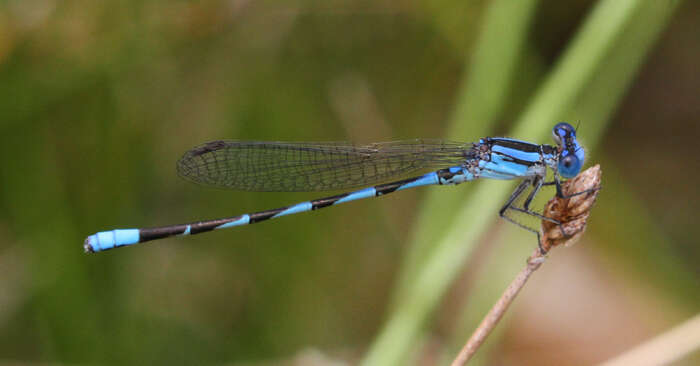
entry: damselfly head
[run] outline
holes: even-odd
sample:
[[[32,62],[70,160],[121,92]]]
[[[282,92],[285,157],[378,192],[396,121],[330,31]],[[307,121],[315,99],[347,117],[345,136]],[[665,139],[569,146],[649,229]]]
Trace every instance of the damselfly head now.
[[[565,122],[561,122],[555,125],[552,131],[554,141],[561,147],[566,148],[567,143],[573,138],[575,141],[576,135],[576,131],[573,126]]]
[[[553,138],[559,147],[559,153],[558,172],[565,178],[574,178],[580,171],[585,159],[585,153],[583,148],[578,143],[576,137],[576,131],[573,126],[565,122],[560,122],[552,129]]]

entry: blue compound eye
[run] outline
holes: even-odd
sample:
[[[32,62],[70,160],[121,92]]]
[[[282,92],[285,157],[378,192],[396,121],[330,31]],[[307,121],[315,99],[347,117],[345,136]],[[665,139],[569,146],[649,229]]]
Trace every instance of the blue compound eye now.
[[[558,165],[558,171],[561,176],[568,179],[575,177],[579,173],[582,166],[582,161],[578,159],[574,154],[570,154],[560,158]]]

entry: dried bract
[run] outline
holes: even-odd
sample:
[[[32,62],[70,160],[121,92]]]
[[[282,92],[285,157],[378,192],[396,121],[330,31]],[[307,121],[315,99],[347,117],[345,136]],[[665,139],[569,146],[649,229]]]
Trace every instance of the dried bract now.
[[[567,198],[554,197],[544,206],[544,216],[560,222],[561,226],[546,220],[542,220],[541,231],[542,248],[548,252],[552,247],[560,245],[571,245],[577,241],[583,233],[592,207],[598,195],[602,173],[599,165],[595,165],[562,184],[562,192],[564,196],[570,196],[580,192],[586,192]]]

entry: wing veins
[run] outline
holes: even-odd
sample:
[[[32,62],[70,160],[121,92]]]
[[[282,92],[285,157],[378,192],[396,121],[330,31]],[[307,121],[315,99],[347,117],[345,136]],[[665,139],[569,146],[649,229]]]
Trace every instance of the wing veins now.
[[[255,191],[314,191],[344,189],[371,185],[420,171],[447,167],[461,163],[472,147],[472,143],[460,143],[436,140],[411,140],[363,145],[359,146],[347,143],[312,143],[216,141],[197,146],[186,153],[177,163],[178,172],[182,177],[195,183],[218,187]]]

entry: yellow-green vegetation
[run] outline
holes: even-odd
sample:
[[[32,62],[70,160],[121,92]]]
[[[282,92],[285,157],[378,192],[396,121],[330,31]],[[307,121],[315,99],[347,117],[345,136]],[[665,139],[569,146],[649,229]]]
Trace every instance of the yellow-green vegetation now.
[[[323,193],[253,193],[208,189],[187,183],[175,175],[175,162],[186,149],[216,139],[313,141],[320,140],[386,141],[419,137],[472,141],[484,136],[505,136],[551,144],[550,128],[562,119],[579,126],[580,141],[587,149],[587,165],[601,163],[604,184],[584,238],[573,248],[556,248],[478,354],[474,364],[591,364],[608,358],[692,316],[700,304],[700,251],[697,246],[698,168],[697,66],[700,56],[696,33],[700,3],[674,0],[514,1],[138,1],[0,1],[0,362],[143,364],[303,364],[312,359],[333,359],[368,365],[447,364],[536,245],[534,235],[500,223],[496,212],[513,187],[511,182],[483,181],[452,187],[424,188],[240,228],[90,255],[81,250],[85,236],[101,230],[161,225],[242,214],[320,197]],[[535,208],[555,193],[547,188]]]

